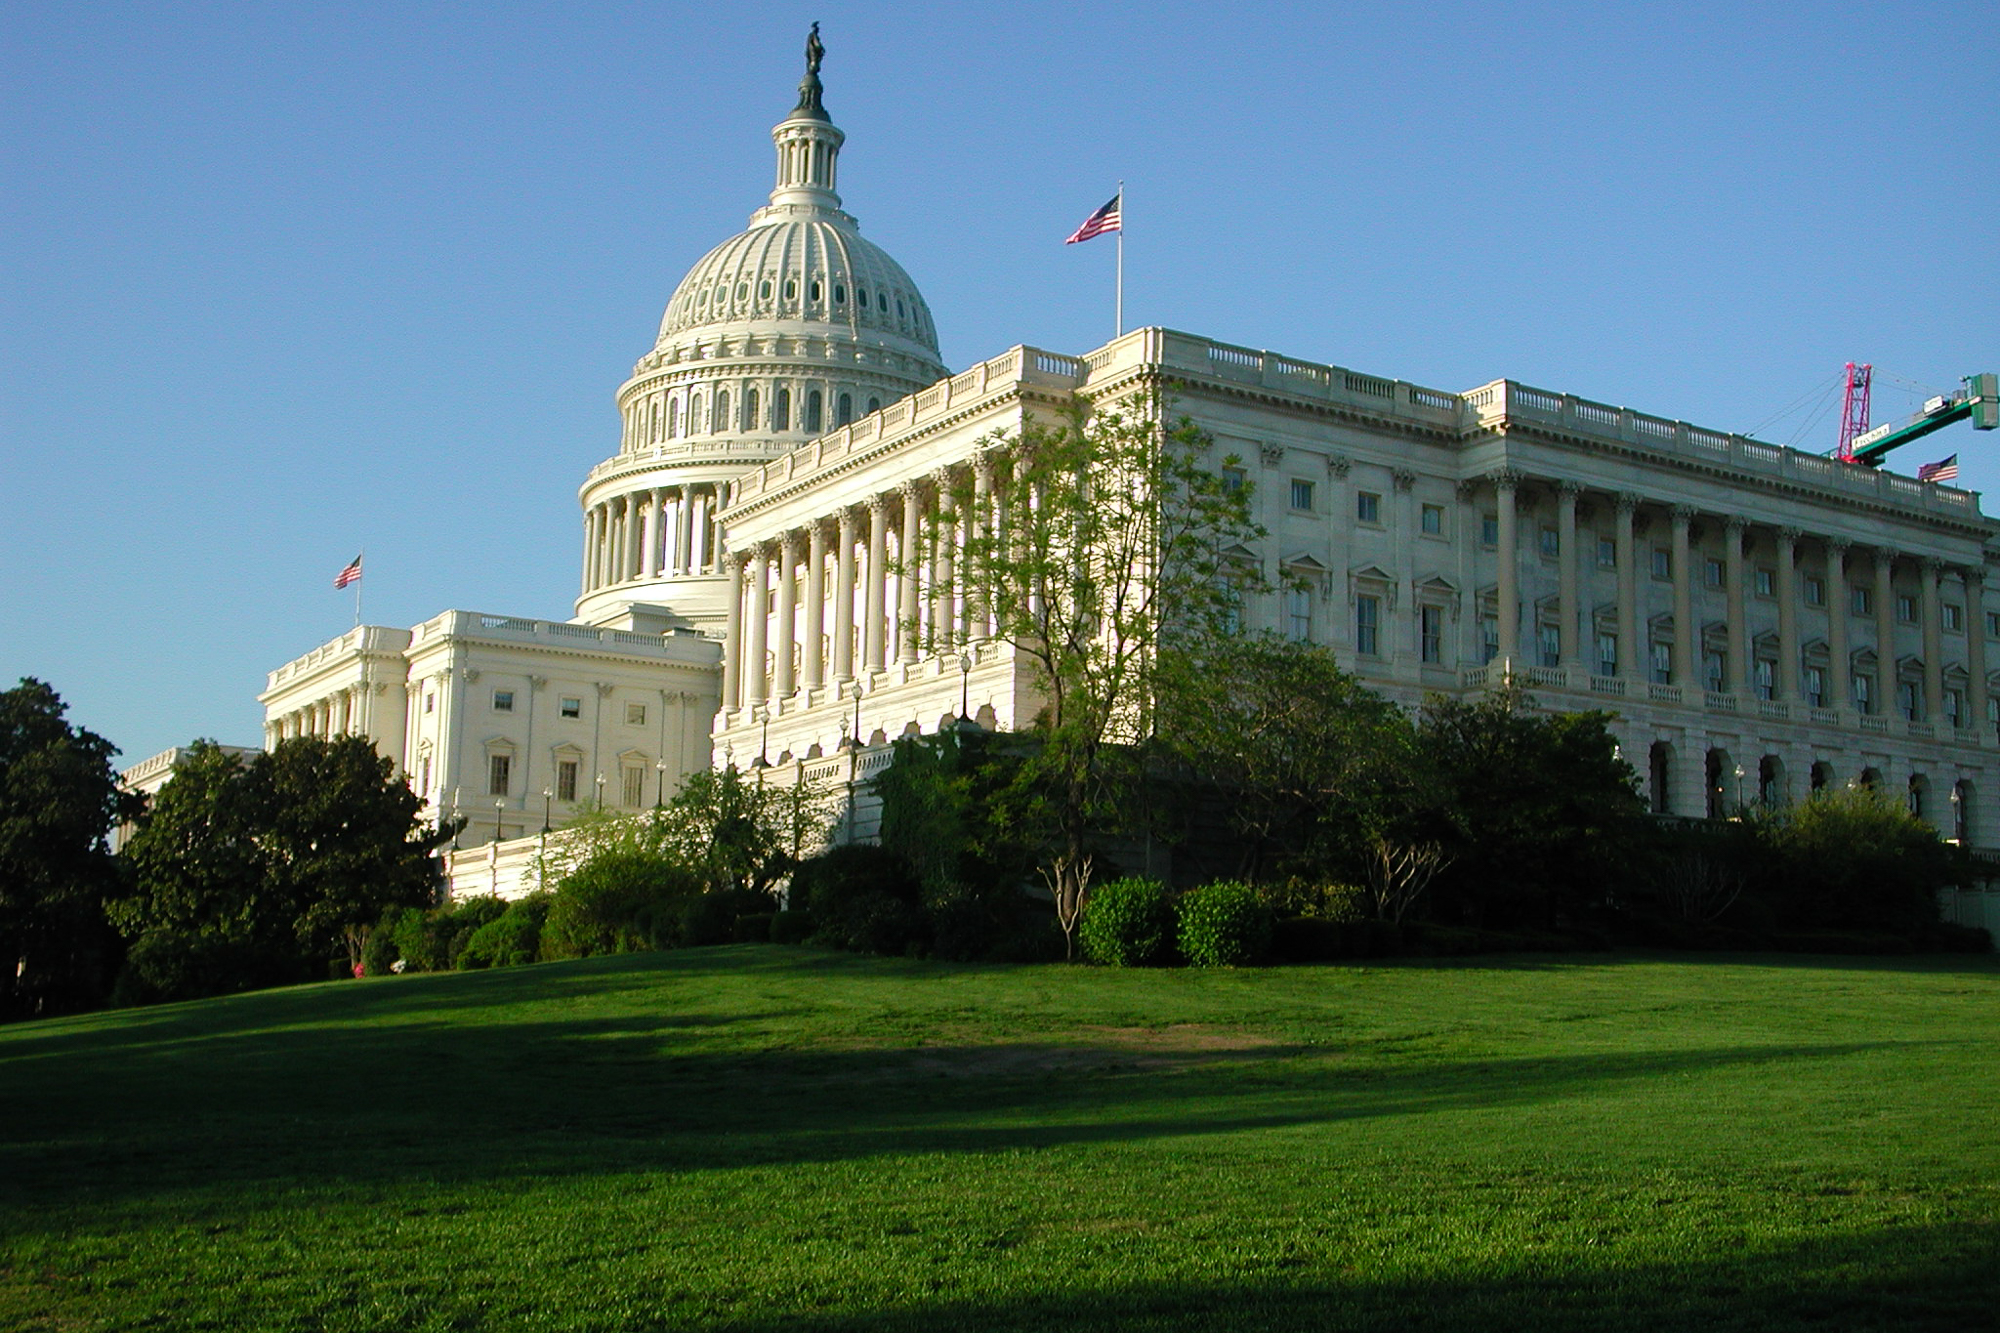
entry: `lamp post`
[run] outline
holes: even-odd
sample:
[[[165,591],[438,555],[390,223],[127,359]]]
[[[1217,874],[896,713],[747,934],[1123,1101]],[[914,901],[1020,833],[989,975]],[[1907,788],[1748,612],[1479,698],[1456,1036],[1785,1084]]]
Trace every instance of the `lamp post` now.
[[[1739,818],[1744,810],[1743,787],[1746,771],[1741,764],[1737,764],[1734,769],[1734,775],[1736,782],[1736,794]]]
[[[504,830],[502,822],[505,808],[505,799],[496,799],[494,804],[496,812],[496,832],[494,841],[496,845],[503,840]]]
[[[863,694],[863,689],[859,676],[854,680],[854,705],[853,742],[856,749],[860,749],[865,745],[861,730],[861,714]]]
[[[1955,781],[1948,798],[1951,805],[1953,817],[1954,842],[1963,847],[1966,841],[1966,830],[1964,820],[1964,810],[1962,793],[1960,784]]]
[[[964,730],[968,723],[969,691],[969,674],[974,663],[970,652],[962,652],[958,662],[961,672],[961,706],[958,723],[959,729]]]
[[[458,786],[453,787],[451,817],[455,825],[452,843],[452,851],[460,850],[460,830],[457,826],[460,818],[461,806],[460,801],[462,788]]]
[[[545,804],[545,815],[542,833],[546,836],[551,830],[551,810],[553,793],[550,788],[545,787],[542,793]]]
[[[656,762],[655,768],[658,776],[657,783],[656,808],[664,808],[664,785],[667,765],[663,758]]]
[[[596,794],[596,805],[599,810],[604,809],[604,799],[603,794],[607,779],[601,771],[596,774],[595,780]]]
[[[764,768],[769,766],[768,753],[768,733],[770,718],[770,710],[767,704],[761,711],[761,726],[759,755],[756,761],[756,767]]]

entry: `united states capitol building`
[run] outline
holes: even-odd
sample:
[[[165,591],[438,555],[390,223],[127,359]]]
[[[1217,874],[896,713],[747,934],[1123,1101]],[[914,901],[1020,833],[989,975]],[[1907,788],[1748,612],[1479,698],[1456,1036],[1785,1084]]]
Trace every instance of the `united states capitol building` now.
[[[1996,528],[1972,493],[1502,379],[1459,392],[1146,327],[1079,355],[1018,345],[953,375],[941,362],[931,312],[908,273],[862,234],[836,190],[843,135],[824,111],[815,45],[797,107],[775,128],[776,186],[745,230],[700,258],[667,301],[657,340],[616,393],[623,426],[614,451],[582,480],[580,591],[569,618],[448,610],[412,628],[363,626],[276,669],[262,695],[267,745],[294,735],[366,734],[436,811],[468,820],[451,868],[455,890],[505,889],[537,837],[587,806],[653,806],[697,768],[737,764],[778,781],[859,779],[886,762],[889,740],[973,719],[991,728],[1026,726],[1040,706],[1034,677],[988,629],[944,542],[922,542],[943,495],[1008,467],[995,436],[1065,408],[1164,390],[1240,467],[1268,539],[1248,553],[1275,590],[1244,607],[1247,626],[1324,644],[1359,678],[1399,702],[1485,690],[1510,671],[1544,709],[1605,709],[1655,811],[1697,816],[1862,781],[1902,793],[1948,837],[2000,847],[1999,697],[1987,672],[2000,614],[1986,592]]]

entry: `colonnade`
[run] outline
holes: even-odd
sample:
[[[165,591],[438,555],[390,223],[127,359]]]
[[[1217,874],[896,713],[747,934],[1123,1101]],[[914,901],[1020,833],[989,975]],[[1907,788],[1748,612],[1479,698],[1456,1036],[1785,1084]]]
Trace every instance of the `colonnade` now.
[[[607,499],[586,510],[582,593],[627,582],[716,572],[720,558],[718,536],[719,484],[700,484],[647,488]]]
[[[361,683],[342,689],[304,706],[267,721],[265,727],[267,748],[282,740],[303,736],[311,736],[330,739],[340,735],[365,733],[364,703],[369,687]]]
[[[723,680],[723,710],[752,707],[900,664],[914,664],[928,651],[989,636],[994,628],[962,555],[974,521],[999,522],[992,503],[995,460],[984,454],[969,465],[973,502],[968,511],[952,499],[962,469],[949,468],[731,554],[725,563],[731,580]]]
[[[1640,495],[1623,491],[1608,497],[1615,511],[1617,673],[1631,682],[1647,680],[1646,634],[1639,592],[1639,534],[1663,507],[1667,523],[1672,616],[1670,685],[1682,690],[1696,689],[1702,627],[1696,616],[1696,559],[1714,559],[1711,537],[1720,536],[1721,590],[1725,600],[1726,670],[1720,693],[1747,700],[1758,696],[1750,612],[1750,549],[1772,548],[1775,562],[1770,598],[1775,604],[1775,670],[1770,697],[1775,702],[1879,714],[1894,706],[1893,689],[1898,673],[1897,626],[1914,618],[1912,647],[1922,664],[1922,721],[1947,721],[1941,586],[1948,575],[1961,588],[1959,627],[1965,639],[1966,696],[1956,726],[1982,738],[1988,735],[1984,564],[1956,565],[1830,534],[1810,534],[1797,527],[1752,525],[1738,515],[1705,515],[1686,505],[1652,506]],[[1530,478],[1503,470],[1488,477],[1496,500],[1498,653],[1500,659],[1520,663],[1520,493]],[[1592,555],[1578,543],[1578,507],[1584,488],[1570,481],[1556,481],[1558,592],[1561,667],[1597,667],[1584,656],[1578,562]],[[1800,625],[1801,607],[1826,614],[1824,692],[1809,700],[1802,686],[1805,641]],[[1872,647],[1876,656],[1877,697],[1859,701],[1852,687],[1855,655]],[[1852,588],[1867,588],[1873,643],[1851,645]],[[1915,576],[1915,617],[1898,615],[1898,573]],[[1817,579],[1818,600],[1804,599],[1808,579]]]

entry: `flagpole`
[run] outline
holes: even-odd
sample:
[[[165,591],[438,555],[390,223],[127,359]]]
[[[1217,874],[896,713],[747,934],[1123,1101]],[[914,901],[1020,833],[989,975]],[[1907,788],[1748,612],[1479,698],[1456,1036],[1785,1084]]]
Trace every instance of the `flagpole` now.
[[[1123,182],[1121,178],[1118,190],[1119,218],[1119,227],[1117,236],[1116,285],[1115,312],[1115,337],[1122,337],[1123,313],[1123,241],[1124,229]]]
[[[355,581],[355,614],[354,625],[356,629],[360,628],[362,615],[362,594],[365,577],[357,577]],[[362,564],[365,576],[365,547],[361,554],[357,556],[357,563]]]

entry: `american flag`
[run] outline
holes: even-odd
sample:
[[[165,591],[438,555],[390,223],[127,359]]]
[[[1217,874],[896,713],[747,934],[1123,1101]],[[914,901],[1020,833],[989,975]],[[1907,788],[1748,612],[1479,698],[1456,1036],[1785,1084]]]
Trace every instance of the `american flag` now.
[[[1097,210],[1067,239],[1066,244],[1072,244],[1088,240],[1107,232],[1122,232],[1121,215],[1122,191]]]
[[[1958,456],[1954,454],[1943,460],[1922,465],[1917,469],[1917,480],[1927,482],[1940,482],[1955,481],[1958,476]]]
[[[341,570],[336,576],[333,583],[334,589],[342,589],[362,579],[362,556],[358,554],[355,559]]]

